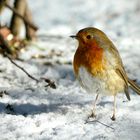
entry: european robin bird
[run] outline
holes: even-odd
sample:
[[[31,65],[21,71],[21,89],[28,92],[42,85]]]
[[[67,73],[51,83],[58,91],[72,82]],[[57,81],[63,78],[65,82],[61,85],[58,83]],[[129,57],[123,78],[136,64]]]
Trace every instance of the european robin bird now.
[[[136,93],[140,95],[140,88],[135,82],[128,78],[128,77],[125,71],[121,58],[117,49],[110,39],[109,39],[105,33],[100,30],[96,28],[90,27],[80,30],[76,35],[70,36],[73,38],[77,39],[79,43],[79,45],[74,56],[73,65],[75,74],[81,85],[86,91],[93,94],[97,94],[94,102],[94,106],[91,114],[90,117],[94,117],[96,116],[95,112],[97,99],[98,99],[99,94],[106,95],[110,95],[114,96],[114,103],[113,114],[111,118],[113,120],[115,120],[116,104],[116,96],[118,93],[122,93],[124,92],[128,100],[130,100],[130,96],[128,90],[129,87],[133,89]]]

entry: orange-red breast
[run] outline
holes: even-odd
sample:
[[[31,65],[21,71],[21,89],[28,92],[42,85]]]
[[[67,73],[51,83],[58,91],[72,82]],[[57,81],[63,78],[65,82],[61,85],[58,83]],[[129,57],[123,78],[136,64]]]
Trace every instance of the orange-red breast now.
[[[82,87],[89,93],[97,94],[94,104],[94,107],[92,112],[91,117],[95,117],[95,108],[97,99],[99,94],[106,95],[113,95],[114,97],[114,106],[112,120],[115,120],[116,99],[116,95],[123,92],[125,93],[128,100],[130,100],[129,92],[128,91],[128,87],[131,87],[136,93],[140,95],[140,88],[131,80],[127,77],[121,58],[118,51],[112,42],[107,36],[105,33],[100,30],[96,28],[90,27],[81,30],[75,35],[70,37],[76,38],[78,40],[79,44],[79,45],[74,56],[73,64],[76,77],[79,81]]]

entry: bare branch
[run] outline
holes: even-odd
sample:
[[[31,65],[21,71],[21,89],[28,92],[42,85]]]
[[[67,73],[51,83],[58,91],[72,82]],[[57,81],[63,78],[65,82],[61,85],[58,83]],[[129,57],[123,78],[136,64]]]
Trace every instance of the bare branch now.
[[[3,51],[4,55],[10,60],[10,62],[20,69],[30,78],[38,83],[39,82],[41,81],[39,80],[28,73],[24,68],[20,66],[12,60],[13,59],[9,56],[7,51],[9,51],[8,48],[9,48],[8,44],[4,39],[2,35],[0,33],[0,41],[2,45],[1,44]],[[49,79],[45,78],[40,78],[42,79],[47,83],[46,87],[48,87],[48,86],[54,89],[56,89],[56,86],[54,82]]]
[[[98,120],[88,121],[86,120],[85,124],[90,123],[96,122],[101,124],[105,126],[105,127],[112,128],[110,129],[114,130],[114,128]]]
[[[1,34],[0,35],[0,41],[2,45],[1,46],[3,50],[4,55],[8,58],[11,62],[12,63],[20,69],[27,74],[27,76],[36,81],[37,82],[39,82],[39,80],[30,75],[26,70],[14,62],[8,54],[10,51],[7,41],[5,41],[5,40]]]
[[[20,18],[27,24],[36,31],[38,30],[38,27],[32,23],[30,22],[24,17],[18,13],[16,9],[11,7],[9,4],[5,3],[5,6],[11,10]]]
[[[12,58],[8,56],[10,55],[5,54],[6,56],[10,61],[12,63],[17,67],[23,71],[25,73],[26,73],[27,76],[32,79],[36,81],[37,82],[39,82],[39,80],[34,77],[27,72],[24,68],[20,66],[11,59]]]

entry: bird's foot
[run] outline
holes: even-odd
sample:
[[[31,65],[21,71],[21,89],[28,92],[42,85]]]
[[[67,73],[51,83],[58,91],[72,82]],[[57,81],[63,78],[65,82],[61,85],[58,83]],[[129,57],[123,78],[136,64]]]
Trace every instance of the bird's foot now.
[[[93,121],[94,120],[91,120],[96,118],[96,115],[93,111],[87,118],[85,122],[85,124],[91,122],[89,121]]]
[[[96,115],[93,111],[88,117],[88,119],[92,118],[96,118]]]
[[[115,115],[113,113],[113,117],[112,115],[111,119],[113,121],[117,120],[116,119]]]

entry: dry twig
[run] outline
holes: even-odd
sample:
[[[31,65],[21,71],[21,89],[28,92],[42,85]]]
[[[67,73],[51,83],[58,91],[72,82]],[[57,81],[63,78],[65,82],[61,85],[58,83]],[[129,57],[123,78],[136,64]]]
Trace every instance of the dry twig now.
[[[10,5],[5,2],[5,6],[11,10],[20,18],[28,25],[36,31],[38,30],[38,27],[32,23],[30,22],[24,17],[18,13],[16,9],[11,7]]]
[[[20,69],[30,78],[38,83],[39,82],[41,81],[39,80],[28,73],[24,68],[20,66],[12,60],[12,58],[8,55],[9,49],[8,50],[9,47],[7,42],[0,33],[0,41],[2,45],[1,44],[2,51],[3,49],[3,53],[10,61],[10,62]],[[54,89],[56,89],[56,86],[54,82],[49,79],[45,78],[40,78],[42,79],[47,83],[46,87],[48,87],[48,86]]]
[[[114,130],[114,128],[98,120],[94,120],[92,121],[86,121],[85,124],[90,123],[96,122],[101,124],[105,126],[105,127],[112,128],[110,129]]]

